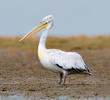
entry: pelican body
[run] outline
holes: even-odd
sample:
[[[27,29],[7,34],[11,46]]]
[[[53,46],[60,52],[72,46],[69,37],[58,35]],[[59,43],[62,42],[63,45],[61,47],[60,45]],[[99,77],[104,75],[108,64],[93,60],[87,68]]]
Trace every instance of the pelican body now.
[[[58,83],[59,85],[63,85],[65,84],[66,76],[70,74],[81,73],[87,74],[91,75],[91,74],[88,67],[87,67],[82,58],[77,52],[67,52],[56,49],[47,49],[46,46],[46,41],[48,34],[49,31],[52,27],[54,23],[53,18],[53,16],[51,15],[47,15],[49,16],[44,17],[40,23],[39,25],[34,28],[27,34],[18,41],[20,42],[25,39],[30,37],[36,33],[40,31],[40,30],[45,28],[45,31],[42,33],[38,47],[38,56],[42,65],[46,68],[54,72],[55,72],[59,73],[60,77],[60,79]]]

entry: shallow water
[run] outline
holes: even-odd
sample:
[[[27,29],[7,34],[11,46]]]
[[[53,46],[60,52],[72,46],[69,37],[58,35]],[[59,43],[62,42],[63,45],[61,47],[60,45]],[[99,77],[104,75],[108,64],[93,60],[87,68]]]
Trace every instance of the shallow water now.
[[[8,95],[4,93],[1,95],[0,96],[0,100],[110,100],[110,99],[109,95],[108,97],[90,97],[86,98],[82,97],[78,98],[71,98],[67,96],[51,97],[53,98],[49,97],[43,97],[39,96],[41,97],[32,95],[27,96],[22,94],[13,94],[15,93],[9,94]]]

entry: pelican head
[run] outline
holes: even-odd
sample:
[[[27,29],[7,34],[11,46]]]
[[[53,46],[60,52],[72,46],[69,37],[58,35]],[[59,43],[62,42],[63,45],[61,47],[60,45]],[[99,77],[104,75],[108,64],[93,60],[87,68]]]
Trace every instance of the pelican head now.
[[[18,41],[21,42],[21,41],[30,37],[35,34],[41,30],[45,28],[47,29],[51,29],[53,27],[54,21],[53,20],[53,16],[51,15],[47,15],[49,16],[44,17],[41,21],[39,25],[38,25],[34,28],[27,34]]]
[[[48,26],[47,28],[50,29],[52,28],[54,23],[53,16],[51,15],[47,15],[49,16],[44,17],[41,22],[42,24],[42,22],[46,22]]]

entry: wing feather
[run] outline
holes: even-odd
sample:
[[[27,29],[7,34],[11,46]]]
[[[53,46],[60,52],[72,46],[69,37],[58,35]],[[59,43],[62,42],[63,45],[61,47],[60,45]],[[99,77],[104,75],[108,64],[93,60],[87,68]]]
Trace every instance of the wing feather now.
[[[86,69],[86,65],[83,60],[81,56],[79,56],[81,55],[75,52],[65,52],[60,50],[52,49],[48,49],[48,53],[50,57],[50,62],[53,64],[63,68],[63,69],[68,70],[75,69],[77,72],[82,70],[83,71],[88,71],[86,70],[90,71],[89,70],[87,67]]]

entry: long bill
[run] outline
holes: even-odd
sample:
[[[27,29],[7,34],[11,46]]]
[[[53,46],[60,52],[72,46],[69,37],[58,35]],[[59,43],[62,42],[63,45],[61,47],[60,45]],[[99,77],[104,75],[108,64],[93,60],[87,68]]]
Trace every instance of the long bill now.
[[[31,31],[19,40],[20,43],[21,41],[30,37],[35,34],[41,30],[45,28],[47,28],[47,26],[48,26],[46,22],[42,21],[38,26],[33,29],[31,30],[33,31]]]

